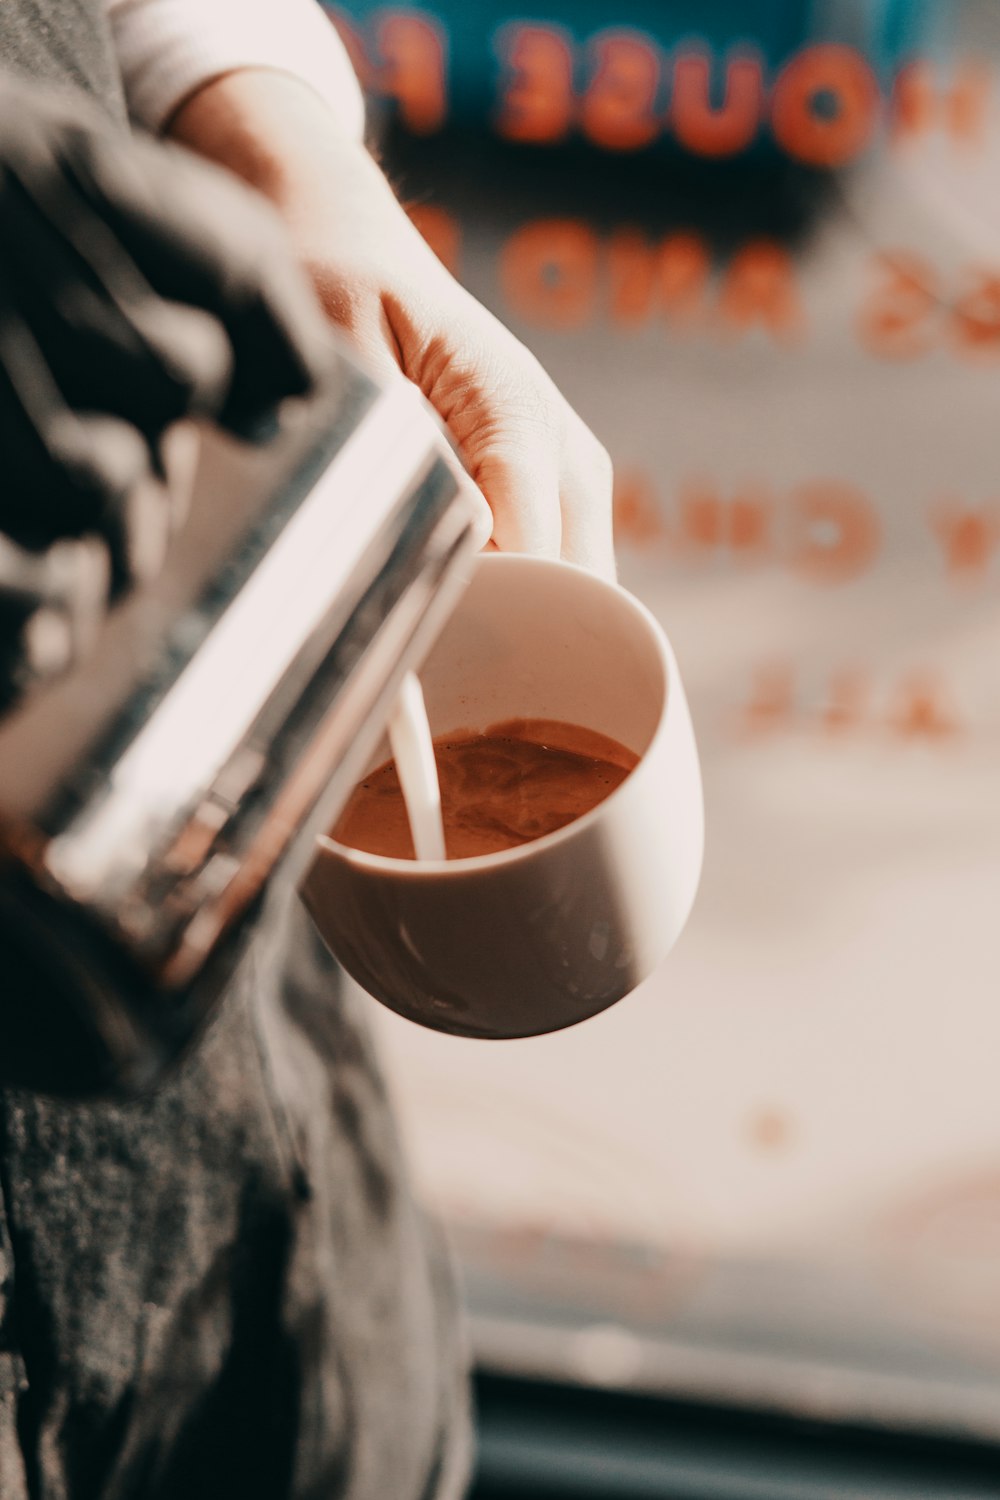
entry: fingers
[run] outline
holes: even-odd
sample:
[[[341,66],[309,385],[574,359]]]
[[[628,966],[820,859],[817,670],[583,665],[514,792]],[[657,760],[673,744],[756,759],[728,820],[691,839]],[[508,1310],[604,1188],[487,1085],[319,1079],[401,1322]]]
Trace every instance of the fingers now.
[[[382,298],[403,370],[417,383],[446,424],[475,483],[483,493],[493,515],[491,545],[501,550],[565,559],[615,579],[611,519],[611,465],[605,450],[560,394],[531,353],[473,299],[455,287],[442,307],[397,295]]]
[[[612,465],[606,450],[560,397],[557,406],[543,405],[544,416],[527,416],[522,403],[484,407],[474,437],[466,439],[465,452],[470,455],[472,472],[493,513],[492,543],[500,550],[563,558],[614,582],[616,575],[612,528]]]
[[[330,367],[330,347],[322,314],[305,274],[295,263],[275,214],[263,201],[228,174],[196,160],[183,151],[140,141],[113,143],[103,139],[78,141],[67,153],[66,168],[81,195],[105,221],[149,285],[166,301],[202,309],[223,324],[233,349],[233,381],[218,420],[237,431],[248,435],[284,397],[307,395]]]
[[[189,514],[201,452],[202,435],[199,429],[193,422],[183,421],[174,425],[163,434],[159,446],[160,462],[168,497],[172,526],[176,531],[183,523]]]
[[[545,432],[536,425],[501,419],[501,429],[488,441],[477,446],[472,465],[473,477],[486,498],[493,515],[491,540],[499,550],[556,558],[561,555],[562,521],[560,502],[560,478],[557,446]]]
[[[255,429],[286,397],[309,394],[333,364],[329,340],[318,305],[271,209],[227,175],[179,153],[117,135],[82,106],[13,84],[0,92],[0,428],[3,438],[0,530],[0,696],[71,663],[82,650],[87,631],[115,593],[158,572],[176,515],[177,469],[192,467],[172,439],[165,453],[162,439],[192,416],[210,415],[240,433]]]
[[[66,411],[50,423],[47,450],[94,519],[88,529],[100,535],[108,548],[112,569],[112,593],[116,595],[136,583],[155,578],[163,563],[177,515],[168,486],[152,466],[151,454],[134,427],[117,419],[101,416],[80,416]]]
[[[466,497],[471,513],[474,539],[477,550],[482,550],[491,544],[496,549],[496,544],[493,538],[494,526],[494,514],[482,491],[466,470],[459,455],[452,447],[446,437],[442,434],[440,453],[443,460],[457,481],[459,491]]]
[[[328,316],[346,332],[371,375],[385,386],[403,382],[436,422],[441,423],[441,416],[403,369],[403,356],[395,335],[390,311],[375,291],[366,295],[362,287],[349,288],[325,275],[322,267],[314,267],[313,277]],[[442,431],[439,453],[469,505],[477,548],[481,550],[490,543],[494,527],[493,512],[482,491],[468,471],[459,454]]]
[[[160,478],[153,453],[137,429],[123,420],[99,414],[79,414],[66,407],[28,330],[11,310],[0,303],[0,429],[4,434],[4,484],[0,500],[0,530],[23,546],[39,552],[60,538],[92,534],[103,539],[110,561],[113,592],[154,574],[161,564],[174,514],[168,490]]]
[[[101,416],[78,416],[62,405],[27,332],[10,318],[0,317],[0,429],[4,434],[4,484],[0,492],[0,712],[31,687],[52,678],[82,659],[92,644],[113,595],[135,581],[153,576],[160,568],[174,515],[168,492],[154,470],[151,452],[136,429],[123,421]]]
[[[500,550],[563,559],[587,568],[612,581],[615,577],[611,514],[612,470],[606,451],[545,378],[540,388],[530,383],[532,372],[518,369],[518,395],[487,390],[479,396],[475,411],[450,424],[458,429],[460,449],[493,514],[492,543]]]
[[[613,583],[616,578],[612,521],[613,469],[608,453],[577,415],[567,408],[568,417],[564,441],[560,498],[562,517],[562,556],[565,560],[585,567]]]
[[[323,319],[305,273],[298,267],[274,210],[231,175],[179,149],[113,131],[86,110],[42,91],[13,89],[0,100],[0,187],[4,216],[4,248],[35,303],[26,313],[45,347],[67,342],[43,337],[41,310],[60,302],[61,330],[72,332],[59,381],[90,366],[114,397],[123,361],[131,360],[139,372],[129,417],[149,432],[158,416],[160,429],[186,413],[210,412],[238,433],[256,434],[283,398],[309,394],[330,367],[331,357]]]
[[[5,710],[28,689],[64,671],[89,650],[106,609],[110,577],[108,558],[104,547],[95,539],[59,543],[41,556],[27,552],[0,535],[0,710]]]
[[[5,233],[0,248],[0,261],[7,284],[16,291],[18,314],[30,329],[67,404],[77,409],[114,411],[151,437],[187,413],[211,413],[219,408],[230,385],[232,354],[226,334],[217,320],[199,308],[168,304],[153,292],[113,233],[80,205],[72,191],[51,192],[50,180],[25,181],[8,165],[3,192]]]

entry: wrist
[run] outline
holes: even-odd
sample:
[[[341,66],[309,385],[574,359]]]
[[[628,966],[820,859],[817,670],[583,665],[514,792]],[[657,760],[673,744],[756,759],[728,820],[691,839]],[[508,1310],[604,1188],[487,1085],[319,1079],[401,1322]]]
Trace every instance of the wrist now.
[[[367,228],[401,211],[382,172],[361,140],[343,131],[323,102],[308,85],[295,78],[263,69],[246,69],[212,80],[183,103],[170,122],[167,133],[176,142],[226,168],[267,198],[278,211],[301,254],[316,252],[325,244],[333,254],[339,244],[364,242]]]
[[[166,136],[235,173],[281,209],[307,188],[313,189],[321,161],[342,162],[341,172],[361,170],[361,163],[372,161],[358,133],[344,129],[336,114],[308,83],[292,75],[264,67],[247,67],[223,74],[199,86],[176,109],[166,126]]]

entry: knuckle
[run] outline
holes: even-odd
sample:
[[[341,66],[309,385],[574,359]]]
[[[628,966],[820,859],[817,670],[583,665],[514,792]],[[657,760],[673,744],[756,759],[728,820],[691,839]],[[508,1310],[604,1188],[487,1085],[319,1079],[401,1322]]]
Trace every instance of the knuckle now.
[[[589,466],[604,477],[610,478],[615,470],[610,454],[599,438],[595,438],[591,431],[587,428],[588,442],[586,446]]]
[[[591,442],[591,450],[588,461],[591,471],[604,487],[610,490],[613,484],[614,472],[613,461],[609,452],[601,441],[592,437]]]
[[[603,488],[610,490],[613,482],[613,461],[607,448],[578,415],[574,412],[569,435],[569,443],[571,455],[585,472]]]
[[[500,390],[501,404],[512,423],[521,428],[530,430],[547,439],[555,438],[562,424],[561,400],[555,388],[539,369],[515,365],[508,369]]]
[[[323,309],[330,321],[350,334],[377,322],[376,306],[377,298],[372,288],[364,280],[346,277],[333,268],[321,257],[306,257],[303,262],[304,268],[318,296]]]
[[[491,317],[470,350],[466,364],[483,399],[510,427],[554,438],[563,427],[565,403],[554,384],[534,355]]]

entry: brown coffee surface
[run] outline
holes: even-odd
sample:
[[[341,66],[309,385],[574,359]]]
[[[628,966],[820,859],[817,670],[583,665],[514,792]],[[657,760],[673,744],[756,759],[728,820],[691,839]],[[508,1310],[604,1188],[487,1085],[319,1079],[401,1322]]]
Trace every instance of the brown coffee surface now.
[[[494,725],[481,733],[458,731],[434,739],[448,859],[468,858],[515,847],[557,830],[596,806],[627,777],[639,757],[612,739],[579,726],[554,721],[518,719]],[[338,843],[391,858],[415,859],[405,805],[393,760],[376,768],[356,787],[331,835]]]

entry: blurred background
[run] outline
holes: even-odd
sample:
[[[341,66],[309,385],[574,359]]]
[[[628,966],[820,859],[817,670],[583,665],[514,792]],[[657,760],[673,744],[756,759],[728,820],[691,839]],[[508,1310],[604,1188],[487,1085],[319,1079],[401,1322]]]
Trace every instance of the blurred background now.
[[[789,1497],[1000,1494],[1000,496],[1000,6],[988,0],[546,0],[440,0],[418,7],[351,0],[328,8],[363,73],[388,169],[438,255],[533,349],[615,458],[620,576],[661,618],[682,664],[700,745],[709,825],[704,881],[686,937],[658,975],[631,998],[576,1031],[492,1046],[423,1032],[379,1009],[377,1017],[415,1169],[428,1205],[446,1218],[464,1267],[482,1398],[481,1496]]]

